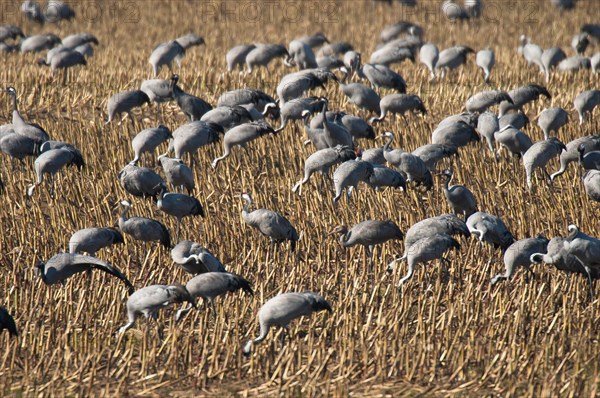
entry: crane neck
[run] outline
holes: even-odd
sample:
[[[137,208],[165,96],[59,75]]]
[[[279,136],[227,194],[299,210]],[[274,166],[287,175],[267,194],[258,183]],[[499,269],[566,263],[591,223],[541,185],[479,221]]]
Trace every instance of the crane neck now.
[[[345,69],[343,72],[343,74],[342,78],[340,82],[340,85],[345,85],[347,84],[347,80],[349,76],[349,71]]]
[[[119,226],[122,230],[123,223],[125,223],[128,219],[127,215],[129,210],[130,206],[125,206],[119,218]]]
[[[242,213],[244,214],[245,213],[246,215],[250,213],[250,211],[249,209],[252,204],[252,200],[247,198],[244,198],[244,202],[243,209]]]
[[[11,93],[13,109],[12,114],[12,119],[13,124],[19,122],[23,122],[23,120],[18,110],[18,106],[16,93]]]
[[[328,110],[328,101],[326,100],[324,101],[323,102],[323,106],[322,110],[323,122],[324,124],[326,121],[326,114]]]
[[[388,141],[385,144],[383,148],[384,152],[386,152],[390,150],[390,147],[393,141],[394,141],[394,137],[395,136],[391,135],[388,137]]]

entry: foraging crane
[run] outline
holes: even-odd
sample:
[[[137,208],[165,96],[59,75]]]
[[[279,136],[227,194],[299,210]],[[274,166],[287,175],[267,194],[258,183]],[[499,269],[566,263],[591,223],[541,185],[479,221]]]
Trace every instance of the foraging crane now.
[[[185,124],[176,129],[172,134],[173,138],[169,145],[169,152],[174,151],[176,158],[180,159],[188,152],[193,160],[193,154],[201,147],[215,142],[219,140],[224,131],[223,127],[217,124],[208,122],[208,123],[200,120]]]
[[[380,34],[380,42],[385,43],[389,42],[397,38],[402,34],[405,34],[419,38],[423,36],[424,31],[422,27],[418,25],[408,21],[400,21],[398,22],[384,27]]]
[[[406,250],[421,239],[434,236],[440,234],[444,234],[452,236],[459,235],[466,237],[470,236],[470,232],[465,222],[457,217],[455,214],[445,214],[433,217],[422,220],[416,223],[406,232],[404,241]],[[405,254],[401,259],[406,259],[406,251]]]
[[[313,114],[322,109],[322,105],[318,97],[307,97],[305,98],[299,98],[291,100],[285,103],[280,109],[281,125],[274,131],[277,132],[282,131],[287,125],[290,120],[302,120],[303,118],[302,114],[305,110]]]
[[[124,238],[120,232],[113,228],[85,228],[77,231],[72,235],[69,241],[69,253],[80,253],[87,252],[91,257],[95,257],[97,251],[112,245],[124,243]]]
[[[227,106],[232,107],[237,105],[241,106],[246,105],[252,105],[261,112],[264,112],[264,108],[269,104],[273,104],[277,101],[272,97],[261,90],[244,88],[242,89],[234,90],[223,93],[219,98],[217,102],[217,107]],[[272,111],[271,114],[275,119],[279,117],[278,113]]]
[[[544,139],[548,139],[551,132],[558,133],[559,129],[568,123],[568,114],[563,108],[559,107],[551,107],[543,110],[539,115],[537,124],[542,130],[544,134]]]
[[[499,127],[500,129],[504,128],[509,125],[517,129],[522,129],[530,123],[529,119],[526,114],[521,111],[516,111],[518,112],[513,112],[505,114],[498,118]]]
[[[197,46],[204,45],[205,41],[203,37],[190,32],[186,34],[175,39],[186,51],[191,48]]]
[[[494,136],[495,141],[499,143],[515,156],[523,156],[533,144],[530,138],[523,132],[515,128],[511,125],[507,125],[495,133]]]
[[[323,137],[327,145],[332,148],[339,145],[347,146],[354,149],[354,142],[352,137],[344,125],[329,121],[326,116],[327,115],[328,101],[326,98],[323,98],[323,106],[321,116],[323,123],[323,130],[324,134]]]
[[[47,62],[47,60],[41,59],[37,62],[42,65],[50,66],[52,73],[59,69],[67,69],[79,65],[87,66],[87,62],[85,56],[77,51],[66,48],[63,50],[58,52],[50,58],[50,62]]]
[[[492,244],[495,248],[500,247],[503,252],[516,240],[507,228],[503,221],[499,217],[483,212],[476,212],[469,217],[466,221],[466,224],[471,234],[476,235],[481,243],[486,242]]]
[[[357,245],[362,245],[365,249],[370,263],[372,262],[372,258],[374,246],[382,244],[390,240],[401,240],[404,236],[401,230],[395,223],[390,220],[383,221],[379,220],[366,220],[354,225],[349,229],[344,225],[339,225],[327,235],[339,234],[340,238],[339,242],[345,248],[351,247]]]
[[[57,36],[53,34],[41,34],[28,37],[21,41],[20,46],[20,50],[22,53],[31,52],[39,52],[50,49],[61,44],[61,39]]]
[[[411,47],[407,47],[399,45],[394,42],[390,42],[375,50],[371,55],[369,61],[370,64],[377,64],[382,65],[389,66],[396,63],[400,63],[405,60],[408,59],[414,63],[415,59],[413,51]]]
[[[368,80],[373,88],[387,88],[395,90],[399,93],[406,93],[407,84],[402,76],[384,65],[365,64],[361,68],[357,70],[358,75]]]
[[[290,249],[294,253],[299,236],[296,230],[290,222],[285,217],[278,213],[267,209],[257,209],[250,211],[249,209],[252,204],[252,199],[249,194],[245,193],[241,196],[245,203],[242,212],[242,218],[246,224],[260,231],[265,236],[269,238],[273,244],[279,244],[287,240],[290,240]]]
[[[331,167],[339,163],[342,163],[349,160],[354,160],[356,157],[356,153],[350,147],[339,145],[332,148],[327,148],[319,150],[311,155],[305,160],[304,171],[304,178],[291,188],[294,193],[304,184],[308,182],[313,173],[320,171],[322,174],[327,175]]]
[[[381,100],[378,94],[370,88],[360,83],[346,83],[349,72],[345,67],[340,68],[344,74],[339,86],[342,92],[349,100],[349,102],[364,110],[378,114],[381,112],[380,105]]]
[[[206,216],[201,204],[198,199],[184,194],[168,192],[167,194],[165,187],[161,186],[156,202],[158,209],[167,214],[176,218],[176,240],[179,241],[179,231],[182,218],[190,216],[196,216],[200,215],[203,219]]]
[[[420,97],[416,95],[400,94],[391,94],[382,98],[380,102],[381,114],[379,117],[372,117],[369,121],[371,124],[382,121],[388,113],[400,114],[408,125],[404,114],[408,111],[417,111],[426,116],[427,111]]]
[[[582,179],[584,186],[585,191],[589,198],[597,202],[600,202],[600,170],[589,170],[583,175]]]
[[[32,196],[35,188],[43,183],[44,174],[48,174],[50,181],[50,193],[53,198],[54,196],[54,182],[53,175],[60,171],[63,167],[75,165],[80,169],[85,166],[85,162],[80,152],[76,148],[63,147],[61,148],[49,150],[39,155],[34,162],[34,166],[36,174],[36,180],[35,184],[29,185],[27,190],[27,194],[30,198]]]
[[[223,155],[214,159],[211,165],[213,169],[217,167],[218,163],[230,155],[232,147],[236,146],[245,147],[247,143],[268,134],[276,134],[275,130],[265,122],[259,121],[261,122],[254,122],[242,124],[235,127],[225,133],[223,141],[224,153]]]
[[[333,43],[328,43],[322,46],[318,52],[316,57],[323,56],[333,56],[342,55],[349,51],[353,51],[354,47],[350,43],[346,42],[335,42]]]
[[[461,122],[475,128],[477,126],[479,115],[475,113],[467,112],[461,112],[463,113],[448,116],[438,123],[436,130],[454,124]]]
[[[585,269],[588,277],[590,292],[590,297],[594,296],[592,281],[592,268],[596,271],[600,268],[600,240],[585,234],[581,232],[576,225],[572,224],[568,226],[569,234],[566,238],[563,244],[567,253],[574,255],[581,263]]]
[[[586,117],[589,112],[591,118],[592,113],[594,109],[600,102],[600,90],[587,90],[577,95],[574,101],[574,106],[577,111],[579,115],[580,126],[586,121]]]
[[[282,346],[284,342],[285,336],[288,332],[290,322],[302,316],[309,316],[314,312],[326,310],[331,313],[332,311],[330,304],[320,295],[312,292],[307,291],[305,292],[293,292],[280,294],[269,300],[261,307],[258,313],[258,319],[260,327],[260,333],[258,337],[247,342],[242,349],[245,356],[249,356],[251,353],[252,346],[261,342],[266,338],[271,327],[278,326],[284,329],[285,334],[282,334]]]
[[[150,99],[146,93],[140,90],[132,90],[128,91],[122,91],[110,97],[107,103],[107,110],[108,118],[105,124],[109,124],[117,114],[119,116],[123,113],[127,113],[132,122],[134,121],[131,111],[133,108],[142,106],[146,103],[150,104]]]
[[[98,46],[99,42],[98,39],[92,34],[85,32],[77,33],[69,35],[63,38],[61,42],[63,46],[67,48],[74,49],[83,45],[92,43]]]
[[[149,197],[156,198],[160,190],[160,187],[165,185],[165,183],[161,176],[149,168],[136,166],[132,161],[119,172],[117,176],[120,180],[120,183],[124,190],[133,196],[145,198]]]
[[[278,44],[256,44],[256,47],[249,52],[246,56],[245,61],[247,68],[247,74],[251,74],[255,67],[263,67],[267,68],[268,64],[274,59],[280,57],[291,58],[285,46]]]
[[[333,178],[335,190],[335,197],[332,199],[335,205],[346,188],[356,188],[360,181],[368,184],[370,178],[374,172],[373,165],[358,158],[357,159],[344,162],[336,169],[333,175]],[[349,199],[353,190],[349,189],[347,193]]]
[[[455,214],[463,214],[466,220],[474,213],[477,211],[477,203],[473,194],[469,189],[462,185],[454,185],[450,186],[449,184],[453,176],[452,170],[446,169],[441,174],[444,178],[445,176],[444,193],[445,198]]]
[[[566,144],[566,151],[563,151],[560,156],[560,163],[561,165],[559,170],[551,175],[550,178],[552,181],[559,176],[563,174],[570,163],[575,162],[579,160],[579,155],[578,148],[582,143],[585,147],[585,151],[591,151],[600,150],[600,136],[594,136],[590,135],[575,139]]]
[[[148,61],[152,67],[154,77],[157,76],[162,66],[166,65],[172,74],[172,63],[174,59],[180,68],[181,66],[180,62],[185,54],[185,50],[180,43],[175,40],[159,44],[152,52]]]
[[[476,65],[482,69],[484,82],[489,85],[491,71],[495,63],[495,56],[494,52],[491,48],[487,48],[483,50],[480,50],[476,55]]]
[[[431,81],[434,81],[436,78],[435,68],[439,58],[439,50],[435,44],[431,43],[425,43],[421,48],[419,54],[420,63],[424,64],[428,69],[430,73]]]
[[[491,279],[491,285],[494,286],[499,282],[505,280],[510,280],[518,267],[524,267],[533,277],[533,272],[530,267],[532,262],[531,257],[533,254],[547,251],[549,241],[541,235],[535,238],[528,238],[517,241],[510,245],[506,250],[504,254],[505,274],[498,274]]]
[[[355,51],[349,51],[344,54],[343,63],[344,63],[344,67],[349,71],[350,75],[354,74],[360,68],[361,64],[361,54]]]
[[[201,120],[202,116],[213,109],[212,105],[200,98],[185,92],[178,87],[177,83],[179,79],[179,75],[174,75],[170,79],[174,82],[171,86],[172,90],[171,96],[174,98],[180,109],[189,119],[189,121]]]
[[[124,233],[133,237],[134,239],[146,242],[159,241],[165,248],[171,248],[170,235],[166,227],[161,223],[155,220],[143,217],[134,217],[128,218],[127,214],[132,204],[124,200],[120,202],[124,209],[118,220],[119,229]]]
[[[6,309],[6,308],[0,306],[0,334],[4,329],[8,330],[10,336],[18,337],[18,331],[14,319]]]
[[[452,146],[445,145],[439,144],[427,144],[422,146],[415,149],[412,154],[422,159],[429,171],[434,170],[438,162],[444,158],[454,156],[458,157],[458,152],[456,147]]]
[[[194,275],[209,272],[226,272],[225,268],[219,259],[217,258],[209,251],[196,242],[185,240],[181,240],[171,251],[171,257],[176,264],[180,265],[185,272]]]
[[[18,134],[12,130],[0,136],[0,151],[11,157],[11,162],[14,170],[14,159],[17,159],[24,165],[23,159],[28,156],[36,156],[39,151],[39,147],[36,142],[36,141],[29,137]]]
[[[499,121],[497,115],[488,111],[481,114],[478,119],[477,126],[477,130],[479,133],[479,135],[485,139],[491,152],[494,153],[496,160],[500,160],[498,156],[495,152],[494,145],[495,147],[495,133],[500,130]]]
[[[140,289],[134,292],[127,300],[127,307],[128,323],[119,329],[117,333],[124,333],[133,326],[138,315],[144,315],[147,319],[151,318],[156,321],[158,317],[158,310],[176,304],[187,302],[191,304],[194,308],[197,308],[195,300],[190,294],[185,287],[179,284],[171,285],[151,285]],[[159,328],[159,335],[163,335],[162,334]]]
[[[326,43],[329,43],[329,41],[325,35],[321,32],[316,32],[315,34],[302,36],[295,39],[293,40],[297,40],[302,42],[308,45],[312,48],[320,47],[321,46]]]
[[[513,102],[510,96],[506,91],[494,90],[488,90],[479,92],[467,99],[465,106],[467,112],[474,113],[482,113],[488,110],[489,107],[496,105],[502,102],[502,101]]]
[[[445,125],[441,128],[437,127],[432,134],[432,143],[442,145],[458,148],[468,145],[471,141],[480,141],[480,137],[477,133],[475,128],[466,123],[460,121],[458,122],[452,123]]]
[[[458,241],[449,235],[445,234],[437,234],[420,239],[413,243],[406,251],[404,257],[407,260],[408,268],[407,274],[399,281],[397,287],[401,288],[404,282],[411,278],[417,264],[421,263],[425,264],[430,261],[438,259],[447,261],[442,257],[446,252],[454,248],[460,250],[461,246]],[[396,262],[401,260],[396,258],[388,264],[387,270],[390,274],[394,271]]]
[[[362,138],[367,139],[375,139],[375,132],[372,126],[368,124],[368,122],[361,118],[357,116],[350,115],[340,112],[341,116],[341,124],[346,128],[348,132],[352,137],[354,139]],[[338,119],[339,124],[340,119]]]
[[[555,137],[551,137],[546,140],[540,141],[532,145],[523,155],[523,164],[525,168],[527,179],[527,184],[530,189],[532,185],[532,176],[536,168],[541,168],[550,179],[550,177],[545,168],[547,163],[555,156],[560,156],[561,152],[567,149],[565,145]]]
[[[240,44],[242,45],[237,45],[228,50],[225,57],[226,59],[227,69],[230,73],[234,68],[239,67],[241,70],[244,67],[246,60],[247,55],[257,47],[253,44]]]
[[[229,292],[234,292],[238,290],[242,290],[254,297],[254,294],[250,282],[238,275],[226,272],[207,272],[195,276],[186,284],[186,288],[192,297],[196,298],[201,297],[206,305],[211,304],[213,315],[216,319],[216,308],[214,303],[214,299]],[[190,304],[187,308],[178,310],[175,317],[177,321],[194,307]]]
[[[522,110],[523,105],[536,100],[542,95],[551,100],[551,95],[545,87],[534,84],[530,84],[525,86],[524,86],[508,91],[508,93],[513,102],[512,104],[508,101],[504,101],[501,103],[499,108],[500,116],[502,116],[511,110]]]
[[[330,80],[338,81],[337,77],[329,70],[317,68],[318,69],[308,69],[293,73],[288,74],[283,77],[278,85],[276,90],[280,100],[279,105],[282,107],[288,101],[302,96],[306,91],[318,87],[325,88],[325,83]]]
[[[235,105],[233,106],[219,106],[205,113],[199,120],[203,122],[216,124],[222,127],[225,131],[242,124],[252,122],[253,118],[247,109],[239,105]]]
[[[591,68],[590,58],[580,55],[575,56],[563,59],[557,66],[558,70],[562,72],[576,72],[580,70],[589,69]]]
[[[406,191],[406,179],[402,174],[395,170],[389,168],[381,164],[373,164],[373,174],[369,177],[368,183],[375,191],[379,191],[380,189],[385,187],[400,188],[404,191]]]
[[[582,143],[576,148],[579,153],[579,162],[582,167],[586,170],[600,170],[600,151],[596,150],[590,151],[586,153],[586,146]]]
[[[331,148],[325,140],[325,136],[323,128],[312,128],[310,124],[309,125],[309,120],[311,113],[309,110],[305,110],[302,112],[303,120],[303,126],[306,133],[310,140],[305,141],[305,145],[311,143],[315,146],[317,150],[321,150],[327,148]]]
[[[541,57],[541,62],[545,76],[546,83],[548,83],[550,79],[550,71],[558,66],[561,62],[567,58],[567,57],[563,50],[558,47],[552,47],[543,51]]]
[[[288,44],[289,61],[290,61],[301,69],[301,70],[306,69],[317,68],[317,63],[315,55],[312,49],[308,44],[298,40],[293,40]]]
[[[443,50],[439,53],[438,60],[435,66],[436,70],[441,70],[442,78],[444,78],[447,70],[455,69],[466,63],[468,54],[471,53],[475,53],[473,49],[465,46],[456,46]]]
[[[129,281],[118,269],[104,261],[96,258],[75,253],[59,253],[54,256],[45,262],[37,262],[35,272],[42,280],[47,285],[52,285],[61,282],[74,275],[81,272],[97,269],[116,277],[124,282],[130,292],[134,290],[133,286]]]
[[[541,72],[545,72],[545,69],[541,59],[543,54],[543,49],[538,45],[531,42],[531,39],[523,35],[520,37],[520,41],[519,52],[522,54],[528,65],[534,64],[538,66]]]
[[[167,157],[166,153],[158,156],[158,161],[160,164],[166,177],[167,182],[175,188],[178,187],[185,187],[189,195],[195,190],[195,182],[192,170],[180,159]]]
[[[397,149],[391,151],[390,146],[394,139],[394,134],[391,132],[386,132],[381,136],[389,138],[383,148],[383,153],[385,160],[407,176],[407,182],[411,182],[413,181],[420,185],[424,185],[427,190],[431,189],[433,186],[433,179],[431,174],[424,161],[419,157],[410,153]]]
[[[31,138],[38,147],[50,138],[46,131],[40,126],[38,124],[25,122],[18,111],[17,100],[17,94],[14,87],[7,87],[6,92],[12,97],[12,128],[15,133]]]
[[[543,262],[554,266],[559,270],[571,273],[577,273],[587,278],[588,274],[582,263],[577,258],[577,257],[567,251],[564,246],[565,238],[561,236],[558,236],[553,238],[548,242],[546,250],[541,252],[531,254],[530,259],[531,263],[537,264]],[[596,268],[590,268],[590,274],[593,279],[600,279],[600,269]]]
[[[134,152],[134,158],[131,163],[137,166],[137,163],[144,152],[153,152],[159,145],[168,140],[173,138],[170,130],[165,125],[160,125],[155,128],[148,128],[143,130],[134,137],[131,143],[132,148]]]

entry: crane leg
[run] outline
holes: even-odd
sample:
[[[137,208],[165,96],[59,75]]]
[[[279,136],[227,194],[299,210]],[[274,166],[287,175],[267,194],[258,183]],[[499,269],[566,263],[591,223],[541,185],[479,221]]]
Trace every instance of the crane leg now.
[[[179,238],[180,224],[181,222],[180,218],[177,218],[176,221],[176,242],[179,242]]]
[[[594,300],[593,282],[590,271],[590,268],[586,265],[584,265],[584,266],[588,279],[589,286],[590,300]]]

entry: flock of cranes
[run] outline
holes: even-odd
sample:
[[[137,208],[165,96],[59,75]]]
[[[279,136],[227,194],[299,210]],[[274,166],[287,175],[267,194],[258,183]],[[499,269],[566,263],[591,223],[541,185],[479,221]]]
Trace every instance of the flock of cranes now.
[[[407,92],[411,87],[391,66],[407,60],[418,61],[428,69],[432,81],[444,80],[447,74],[467,63],[472,53],[486,83],[491,81],[496,58],[492,48],[477,51],[461,44],[439,51],[435,44],[422,41],[426,30],[416,24],[403,21],[382,29],[380,46],[370,55],[369,63],[363,64],[361,55],[349,42],[330,42],[322,32],[296,39],[287,44],[240,44],[225,54],[227,72],[246,67],[243,77],[281,57],[285,66],[294,70],[283,77],[276,89],[276,98],[259,89],[246,88],[223,93],[215,105],[179,88],[179,76],[173,73],[173,60],[181,68],[181,59],[190,48],[205,44],[204,39],[192,33],[158,45],[148,58],[155,78],[165,65],[171,73],[170,79],[152,79],[141,82],[139,89],[118,92],[106,101],[107,125],[126,113],[135,127],[133,109],[154,102],[161,120],[160,104],[173,100],[190,121],[172,131],[163,124],[142,130],[131,140],[133,159],[117,173],[125,194],[153,201],[159,211],[176,219],[175,241],[167,227],[158,220],[128,215],[134,203],[122,199],[118,228],[92,227],[76,231],[69,240],[69,253],[60,253],[36,266],[36,272],[46,285],[61,283],[76,274],[98,269],[123,281],[130,294],[127,304],[127,323],[118,330],[121,334],[133,326],[138,315],[157,320],[157,311],[173,304],[190,304],[176,312],[177,321],[194,307],[199,296],[215,311],[215,297],[240,290],[254,295],[251,283],[242,276],[227,272],[220,260],[197,242],[179,239],[183,218],[206,215],[203,206],[195,196],[194,157],[204,146],[222,141],[223,155],[212,160],[212,169],[225,162],[235,147],[246,148],[265,135],[274,137],[297,121],[316,150],[304,163],[304,177],[290,189],[298,195],[317,171],[327,178],[333,168],[333,201],[337,206],[345,190],[350,201],[352,192],[364,184],[374,189],[433,190],[435,176],[443,181],[443,195],[453,212],[421,220],[404,233],[392,220],[365,220],[353,226],[340,225],[330,230],[344,248],[362,244],[372,265],[374,246],[404,238],[404,252],[387,266],[391,273],[398,262],[406,260],[409,268],[397,287],[411,279],[417,265],[437,260],[448,262],[444,255],[452,249],[461,250],[458,236],[475,236],[480,242],[502,249],[506,271],[491,278],[492,285],[511,278],[519,267],[531,272],[530,264],[545,262],[562,270],[586,276],[593,297],[593,280],[600,278],[600,241],[570,224],[567,236],[549,239],[539,236],[517,240],[500,217],[483,211],[475,187],[452,185],[453,169],[436,170],[438,162],[458,155],[461,148],[483,139],[497,162],[502,148],[522,160],[528,187],[533,190],[535,170],[541,169],[551,182],[564,173],[569,163],[578,162],[587,171],[582,180],[588,197],[600,202],[600,136],[578,137],[565,145],[552,135],[569,122],[568,111],[560,107],[546,108],[536,120],[545,138],[535,143],[522,129],[529,121],[523,110],[528,103],[552,96],[545,86],[530,84],[507,91],[491,89],[475,93],[465,102],[465,111],[443,119],[431,134],[431,143],[410,152],[393,145],[402,132],[376,131],[388,115],[400,115],[408,127],[407,114],[428,114],[421,97]],[[18,109],[18,95],[14,87],[6,87],[13,109],[11,124],[0,127],[0,150],[14,163],[33,156],[36,182],[27,188],[27,196],[32,199],[35,189],[49,179],[49,192],[54,199],[54,175],[68,166],[86,166],[83,153],[72,144],[52,140],[50,134],[37,124],[24,120]],[[124,234],[140,242],[157,242],[171,251],[172,260],[193,277],[185,284],[152,285],[136,289],[118,268],[94,256],[107,246],[124,243]],[[49,51],[42,63],[55,70],[85,64],[98,40],[92,34],[82,33],[61,39],[53,35],[25,36],[17,26],[1,26],[2,51]],[[267,300],[258,313],[260,335],[243,346],[243,354],[250,355],[252,346],[264,340],[272,326],[287,327],[296,318],[332,308],[323,296],[313,292],[288,292]],[[528,63],[538,65],[548,81],[554,69],[571,71],[588,67],[598,71],[599,53],[587,59],[585,50],[600,39],[600,26],[585,25],[573,40],[577,63],[556,49],[544,50],[523,36],[518,51]],[[251,210],[252,197],[244,192],[242,220],[277,245],[288,241],[293,253],[302,237],[291,221],[276,211],[262,208]],[[592,89],[580,93],[572,102],[581,124],[588,123],[595,108],[600,102],[600,90]],[[310,96],[313,89],[335,86],[368,120],[344,110],[331,109],[327,96]],[[49,5],[44,13],[33,1],[24,2],[23,11],[39,23],[72,17],[67,8]],[[464,10],[447,0],[441,10],[450,19],[477,18],[481,1],[465,2]],[[6,327],[12,335],[18,334],[14,321],[4,308],[0,308],[0,331]],[[386,140],[382,146],[361,150],[356,140]],[[139,166],[148,157],[161,166],[165,179],[152,168]],[[545,166],[558,156],[561,169],[550,175]],[[168,143],[168,151],[154,159],[155,151],[164,143]],[[331,186],[321,179],[321,191],[325,197]],[[395,91],[380,98],[381,88]],[[5,42],[24,37],[19,45]],[[489,109],[498,106],[498,115]]]

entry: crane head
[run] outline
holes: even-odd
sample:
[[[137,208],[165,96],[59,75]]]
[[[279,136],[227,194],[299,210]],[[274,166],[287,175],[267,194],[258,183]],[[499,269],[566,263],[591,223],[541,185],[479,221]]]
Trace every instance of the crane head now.
[[[241,196],[241,198],[249,203],[252,203],[252,199],[250,195],[247,193],[243,193]]]
[[[10,95],[15,95],[16,97],[16,91],[14,87],[10,86],[6,88],[6,92]]]
[[[126,200],[124,200],[120,202],[120,204],[126,207],[130,207],[132,206],[131,203]]]

